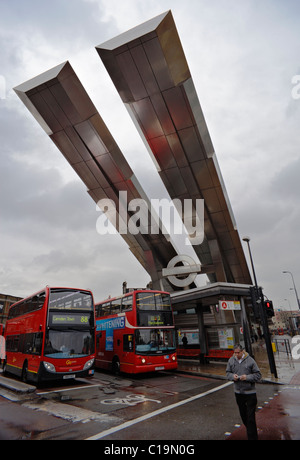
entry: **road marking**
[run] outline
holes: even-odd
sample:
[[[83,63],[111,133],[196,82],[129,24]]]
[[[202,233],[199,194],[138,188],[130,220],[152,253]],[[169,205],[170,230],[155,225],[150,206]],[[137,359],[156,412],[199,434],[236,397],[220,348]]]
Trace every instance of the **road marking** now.
[[[196,400],[213,393],[225,388],[233,384],[233,382],[227,382],[227,383],[219,386],[213,389],[200,394],[194,396],[184,400],[170,405],[152,412],[143,416],[137,418],[124,423],[118,426],[109,429],[99,433],[86,439],[87,440],[98,440],[117,432],[154,417],[168,411]]]
[[[132,406],[148,401],[153,402],[155,402],[159,404],[162,402],[158,400],[149,399],[144,395],[128,395],[124,398],[121,398],[117,397],[113,399],[109,399],[100,401],[101,404],[112,405],[120,405],[122,404]]]

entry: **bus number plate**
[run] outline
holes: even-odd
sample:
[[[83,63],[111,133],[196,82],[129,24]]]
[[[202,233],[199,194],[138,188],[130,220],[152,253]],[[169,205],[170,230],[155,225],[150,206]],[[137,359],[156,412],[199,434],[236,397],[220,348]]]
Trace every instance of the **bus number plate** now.
[[[69,375],[65,375],[64,374],[63,379],[74,379],[75,378],[75,374],[70,374]]]
[[[156,369],[155,370],[159,371],[157,370],[163,370],[166,368],[163,366],[159,366],[154,368]]]

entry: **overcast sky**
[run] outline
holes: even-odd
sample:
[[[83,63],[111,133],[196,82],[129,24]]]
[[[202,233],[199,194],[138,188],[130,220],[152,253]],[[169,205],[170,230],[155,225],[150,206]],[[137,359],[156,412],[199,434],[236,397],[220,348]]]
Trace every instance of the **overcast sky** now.
[[[97,301],[121,292],[122,282],[126,280],[130,287],[145,286],[150,279],[119,235],[99,235],[96,231],[98,212],[84,185],[64,158],[15,94],[12,88],[68,59],[146,191],[152,190],[158,176],[145,148],[94,47],[171,8],[176,23],[216,153],[241,237],[249,235],[258,280],[267,296],[274,301],[275,307],[295,307],[295,295],[290,275],[282,274],[283,269],[291,271],[300,292],[299,236],[300,230],[300,90],[292,79],[300,73],[300,1],[294,0],[146,0],[0,0],[0,214],[0,293],[27,296],[47,285],[91,288]]]

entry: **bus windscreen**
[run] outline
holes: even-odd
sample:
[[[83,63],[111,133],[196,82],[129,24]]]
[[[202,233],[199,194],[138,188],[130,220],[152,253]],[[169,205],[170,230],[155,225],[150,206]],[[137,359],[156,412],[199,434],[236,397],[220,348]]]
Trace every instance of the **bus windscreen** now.
[[[138,310],[167,311],[172,311],[170,296],[169,294],[152,292],[140,292],[136,294],[136,305]]]
[[[49,306],[49,310],[89,310],[89,311],[93,310],[93,304],[92,295],[88,292],[75,290],[73,291],[69,289],[68,290],[58,289],[51,289],[50,292]]]
[[[70,329],[66,330],[58,329],[49,329],[47,333],[45,344],[44,355],[45,357],[58,358],[78,358],[90,355],[90,354],[94,353],[94,338],[89,330],[78,330]]]
[[[136,353],[142,354],[173,353],[176,351],[175,337],[174,330],[152,329],[137,329],[135,332],[135,349]]]

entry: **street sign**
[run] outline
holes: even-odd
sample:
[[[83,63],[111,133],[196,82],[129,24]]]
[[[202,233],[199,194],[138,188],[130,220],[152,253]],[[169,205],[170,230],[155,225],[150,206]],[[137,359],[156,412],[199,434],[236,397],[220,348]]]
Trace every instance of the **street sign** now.
[[[219,302],[219,308],[226,311],[233,310],[241,310],[241,306],[239,301],[226,301],[222,300],[220,301]]]

